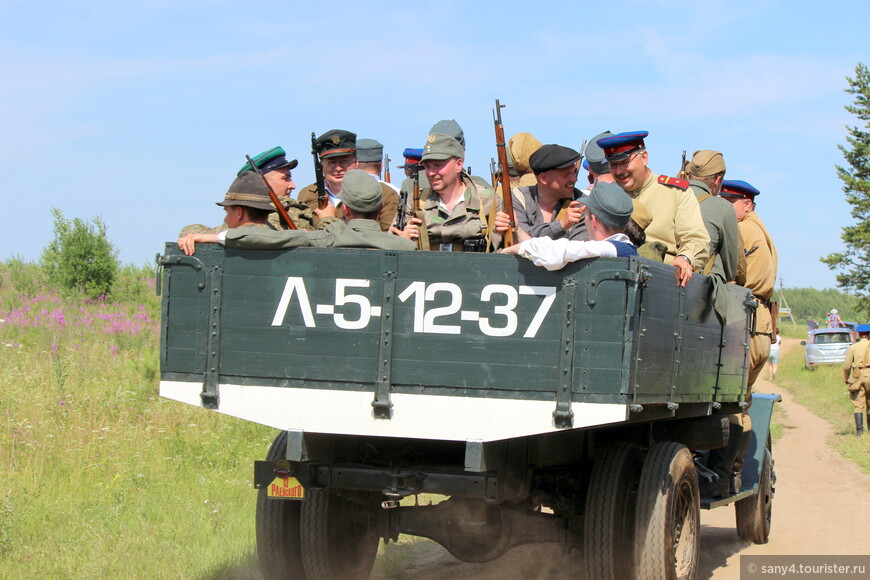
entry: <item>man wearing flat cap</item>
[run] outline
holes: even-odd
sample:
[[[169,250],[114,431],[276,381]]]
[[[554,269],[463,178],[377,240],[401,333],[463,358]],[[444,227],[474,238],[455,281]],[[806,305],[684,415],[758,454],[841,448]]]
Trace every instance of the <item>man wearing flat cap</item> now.
[[[705,274],[717,276],[725,282],[734,282],[738,277],[742,254],[736,217],[731,204],[718,196],[726,170],[724,159],[720,152],[709,150],[700,150],[694,152],[685,169],[691,189],[699,202],[702,217],[710,238],[710,243],[708,251],[709,257],[704,270]]]
[[[567,263],[583,259],[597,257],[624,257],[637,255],[637,250],[624,232],[631,218],[634,208],[631,198],[615,183],[601,182],[594,186],[586,201],[587,226],[590,240],[571,240],[565,237],[554,239],[546,237],[531,238],[502,251],[517,254],[551,271],[563,268]]]
[[[514,188],[512,192],[513,198],[513,207],[519,242],[532,237],[565,238],[575,240],[587,239],[586,227],[583,219],[583,206],[576,200],[582,193],[575,187],[581,154],[571,148],[553,144],[547,144],[538,148],[529,158],[529,164],[536,178],[536,185]],[[498,219],[497,226],[506,228],[507,224]]]
[[[325,209],[319,209],[316,183],[307,186],[300,191],[297,197],[298,201],[308,206],[315,213],[314,224],[319,227],[320,220],[342,215],[336,209],[341,203],[341,194],[343,178],[347,171],[357,168],[358,163],[356,143],[356,134],[348,131],[335,129],[328,131],[315,139],[315,149],[322,164],[324,179],[324,184],[329,201]]]
[[[383,168],[383,144],[373,139],[357,139],[357,146],[358,168],[373,176],[381,185],[383,196],[384,206],[379,218],[382,231],[388,231],[396,215],[399,202],[399,189],[395,186],[386,182],[381,179]]]
[[[324,228],[314,232],[298,231],[271,231],[249,228],[239,228],[215,234],[197,235],[193,242],[206,243],[221,243],[229,247],[241,249],[285,249],[304,246],[319,247],[345,247],[398,250],[416,250],[416,245],[408,240],[380,230],[378,216],[383,207],[382,188],[374,177],[361,170],[349,170],[343,177],[343,193],[341,209],[344,215],[344,221],[334,222]],[[188,254],[193,253],[193,245],[181,248]]]
[[[243,171],[236,178],[230,186],[223,201],[215,203],[225,210],[225,228],[254,228],[273,231],[277,228],[268,222],[269,214],[276,211],[269,195],[268,190],[259,175],[251,171]],[[189,255],[193,253],[194,243],[204,241],[203,236],[217,236],[217,231],[227,231],[221,228],[207,229],[205,230],[193,230],[186,233],[183,229],[178,241],[179,248]]]
[[[602,148],[615,182],[631,196],[642,201],[653,216],[653,220],[645,231],[647,242],[661,242],[667,247],[665,261],[676,267],[678,284],[685,286],[695,269],[701,271],[706,263],[709,239],[697,201],[689,190],[689,182],[664,175],[657,175],[648,168],[648,155],[644,140],[648,135],[648,131],[636,131],[617,134],[597,140],[597,144]]]
[[[413,208],[413,198],[408,197],[408,215],[422,215],[410,219],[403,231],[393,226],[391,231],[406,238],[416,240],[420,235],[420,224],[425,222],[428,235],[426,240],[421,240],[421,248],[439,251],[485,251],[489,248],[498,249],[502,242],[502,234],[506,229],[497,230],[494,225],[497,211],[503,213],[505,224],[509,221],[503,211],[503,201],[491,188],[482,186],[474,182],[463,169],[465,150],[459,142],[449,135],[436,133],[428,135],[421,162],[431,187],[421,192],[420,208]]]

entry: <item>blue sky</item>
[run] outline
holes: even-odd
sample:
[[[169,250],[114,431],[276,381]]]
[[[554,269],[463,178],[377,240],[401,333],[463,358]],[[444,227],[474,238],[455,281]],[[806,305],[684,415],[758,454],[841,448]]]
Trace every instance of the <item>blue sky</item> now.
[[[682,150],[709,148],[724,152],[729,178],[744,179],[761,190],[758,210],[780,250],[780,274],[786,286],[834,287],[836,277],[817,258],[841,249],[840,228],[852,219],[833,166],[844,163],[836,145],[845,143],[846,126],[857,122],[842,107],[852,101],[843,90],[857,63],[870,61],[866,32],[870,6],[866,1],[819,2],[771,1],[735,2],[664,0],[586,3],[582,2],[410,3],[167,1],[138,2],[0,1],[0,200],[0,260],[16,255],[35,261],[52,238],[51,205],[71,218],[102,216],[122,261],[139,264],[149,261],[186,223],[220,224],[223,213],[217,205],[245,158],[279,144],[301,162],[294,175],[298,190],[313,181],[309,135],[340,127],[381,141],[397,166],[405,147],[422,145],[429,127],[439,119],[455,118],[466,132],[468,166],[483,176],[495,151],[491,111],[496,97],[508,106],[503,112],[506,134],[529,130],[543,142],[574,146],[602,131],[649,130],[650,167],[658,173],[675,174]]]

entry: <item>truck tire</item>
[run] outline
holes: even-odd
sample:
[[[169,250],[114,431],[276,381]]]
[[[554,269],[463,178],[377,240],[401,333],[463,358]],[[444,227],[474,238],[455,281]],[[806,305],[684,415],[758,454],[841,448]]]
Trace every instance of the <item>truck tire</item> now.
[[[627,442],[616,442],[607,445],[600,450],[593,465],[586,497],[583,534],[584,560],[587,572],[585,577],[603,580],[620,580],[634,577],[634,559],[632,554],[637,493],[643,461],[643,455],[638,446]]]
[[[256,510],[256,529],[257,551],[262,575],[265,580],[307,580],[303,566],[300,542],[300,521],[302,502],[289,500],[275,500],[266,498],[267,489],[259,489]],[[286,456],[286,432],[281,432],[276,438],[271,446],[267,456],[269,462]]]
[[[358,504],[330,490],[313,490],[306,490],[305,499],[302,503],[301,544],[303,561],[307,580],[366,580],[370,575],[378,549],[379,537],[368,524],[367,512],[368,506]]]
[[[773,481],[772,458],[769,445],[765,447],[757,494],[735,502],[736,523],[737,533],[741,540],[758,544],[764,544],[768,542],[772,521]]]
[[[683,445],[672,442],[655,443],[649,450],[642,469],[638,489],[634,552],[636,556],[637,579],[646,580],[694,580],[698,573],[700,550],[700,499],[698,487],[698,478],[691,452]]]

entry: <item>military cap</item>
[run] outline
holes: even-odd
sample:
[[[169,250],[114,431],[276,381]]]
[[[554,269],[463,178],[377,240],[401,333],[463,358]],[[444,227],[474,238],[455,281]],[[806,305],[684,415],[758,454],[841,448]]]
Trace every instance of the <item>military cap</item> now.
[[[866,334],[870,333],[870,324],[861,324],[856,327],[856,332],[860,334]]]
[[[403,153],[403,156],[406,162],[404,165],[398,167],[403,168],[410,165],[410,166],[417,165],[420,161],[422,157],[423,153],[423,149],[415,148],[406,148]]]
[[[464,158],[464,149],[458,141],[449,135],[434,133],[427,136],[427,142],[422,155],[421,161],[434,160],[442,160],[454,157],[459,158]]]
[[[356,140],[356,146],[358,161],[362,163],[369,162],[378,162],[383,160],[383,144],[373,139],[364,138]]]
[[[547,144],[540,147],[529,157],[529,164],[531,168],[536,175],[540,173],[556,169],[565,168],[571,166],[581,159],[581,154],[571,148],[554,144]]]
[[[272,203],[269,195],[268,190],[261,177],[252,171],[245,171],[238,176],[229,187],[224,200],[220,202],[216,202],[216,205],[223,206],[244,206],[267,211],[277,211]]]
[[[278,146],[257,155],[252,158],[257,167],[264,173],[282,168],[286,168],[290,170],[294,169],[298,164],[298,160],[287,160],[285,151],[282,147]],[[246,162],[237,173],[238,176],[247,171],[252,171],[251,163]]]
[[[636,150],[644,147],[644,139],[649,135],[648,131],[635,131],[633,132],[625,132],[602,138],[597,140],[597,144],[603,149],[605,157],[608,163],[619,162],[625,160]]]
[[[725,172],[726,168],[723,156],[721,152],[710,150],[699,150],[694,152],[686,168],[686,172],[692,175],[703,177]]]
[[[589,165],[588,158],[584,158],[582,165],[583,169],[588,170],[589,170]]]
[[[451,119],[449,120],[442,120],[438,122],[430,129],[429,134],[438,133],[450,136],[457,140],[464,149],[465,146],[465,142],[463,130],[455,120]]]
[[[598,143],[599,140],[614,135],[609,131],[605,131],[593,137],[587,145],[585,151],[585,161],[589,161],[584,167],[596,174],[605,174],[610,172],[609,164],[605,156],[604,151]]]
[[[370,213],[381,209],[383,202],[382,185],[370,174],[362,170],[354,169],[348,171],[343,178],[341,196],[343,203],[353,210],[360,213]]]
[[[614,182],[598,182],[592,189],[589,196],[583,200],[588,210],[603,224],[613,228],[624,229],[627,225],[632,215],[634,208],[631,197],[620,187]]]
[[[520,132],[511,137],[508,142],[507,151],[510,157],[513,161],[513,165],[518,173],[526,173],[531,167],[529,162],[531,155],[542,147],[542,143],[530,133],[526,132]]]
[[[735,197],[753,200],[756,196],[760,195],[760,191],[747,182],[740,180],[723,180],[719,195],[722,197]]]
[[[355,154],[356,152],[356,134],[348,131],[340,130],[330,130],[315,139],[315,143],[318,154],[321,159],[331,158]]]

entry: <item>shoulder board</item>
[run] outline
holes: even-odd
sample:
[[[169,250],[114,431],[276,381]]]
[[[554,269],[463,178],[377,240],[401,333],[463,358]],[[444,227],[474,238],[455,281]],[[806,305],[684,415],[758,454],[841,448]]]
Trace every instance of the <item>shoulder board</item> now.
[[[688,181],[664,175],[660,175],[658,178],[658,183],[679,188],[683,190],[687,190],[690,185]]]

